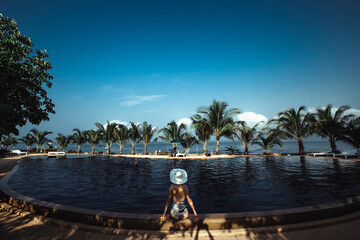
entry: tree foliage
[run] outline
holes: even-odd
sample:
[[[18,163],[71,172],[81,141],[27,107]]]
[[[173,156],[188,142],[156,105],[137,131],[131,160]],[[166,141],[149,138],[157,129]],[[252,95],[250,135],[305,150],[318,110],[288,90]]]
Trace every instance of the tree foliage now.
[[[35,143],[35,141],[31,134],[28,133],[27,135],[19,139],[22,142],[27,146],[27,150],[30,150],[31,145]]]
[[[60,150],[65,150],[67,146],[71,141],[71,136],[66,136],[61,133],[58,133],[58,135],[55,139],[56,142],[60,148]]]
[[[50,134],[52,134],[52,132],[44,130],[45,131],[39,131],[36,129],[31,129],[29,135],[33,138],[35,145],[36,143],[37,148],[37,152],[39,152],[40,147],[47,141],[51,141],[46,136]]]
[[[211,136],[213,132],[213,129],[210,123],[200,115],[197,114],[191,117],[192,123],[192,128],[196,129],[195,130],[195,133],[200,141],[203,142],[204,155],[208,154],[207,147],[207,143],[210,139]]]
[[[197,138],[191,135],[193,134],[186,132],[183,136],[183,138],[181,144],[186,150],[188,155],[189,153],[189,151],[192,146],[199,143],[200,142],[196,139]]]
[[[44,59],[48,57],[46,50],[33,50],[33,44],[31,38],[25,36],[20,34],[18,27],[15,21],[0,14],[0,135],[12,133],[18,134],[16,127],[25,125],[28,121],[33,124],[38,124],[44,120],[49,120],[49,113],[55,113],[52,101],[47,95],[45,88],[51,88],[52,84],[51,81],[53,78],[49,72],[52,67],[50,62]]]
[[[276,123],[278,127],[274,130],[278,136],[284,139],[293,139],[297,141],[299,149],[299,154],[305,154],[305,149],[303,143],[304,138],[312,134],[313,127],[312,123],[314,118],[313,114],[309,112],[305,114],[301,111],[305,111],[305,106],[301,106],[297,111],[293,108],[284,111],[279,113],[277,119],[273,119],[268,123]]]
[[[348,143],[358,150],[360,150],[360,117],[357,118],[352,120],[351,120],[346,127],[343,133],[342,140],[343,140]]]
[[[132,147],[132,153],[130,154],[134,155],[135,153],[135,144],[139,143],[141,139],[139,127],[139,125],[135,123],[130,121],[129,134],[129,140],[131,141]]]
[[[252,127],[247,126],[245,122],[241,122],[236,126],[234,128],[234,135],[241,141],[244,146],[244,154],[247,155],[249,154],[249,145],[256,141],[258,132],[256,129],[261,122],[259,122]]]
[[[172,121],[167,124],[167,127],[161,128],[159,131],[159,133],[163,133],[162,134],[159,138],[164,141],[168,142],[172,142],[178,140],[182,140],[184,133],[184,132],[186,129],[186,124],[182,123],[178,125],[175,121]]]
[[[116,127],[114,135],[116,140],[120,147],[120,154],[123,154],[123,147],[129,140],[129,132],[128,128],[124,125],[122,124],[118,124],[117,129]]]
[[[209,123],[212,127],[217,143],[216,154],[220,154],[220,149],[219,145],[221,136],[232,138],[234,123],[233,117],[237,114],[240,114],[240,109],[234,108],[228,109],[228,103],[224,102],[213,100],[213,102],[209,107],[203,106],[197,109],[197,113],[193,118],[199,118],[197,115],[202,115],[203,119]]]
[[[81,146],[87,142],[86,133],[86,131],[81,131],[80,129],[76,128],[74,128],[73,131],[73,135],[71,137],[71,143],[72,143],[78,146],[78,153],[82,152],[81,151]]]
[[[269,155],[271,151],[275,145],[279,145],[281,148],[283,145],[280,139],[280,135],[276,133],[270,131],[267,133],[260,133],[256,141],[254,141],[254,144],[258,145],[263,148],[265,152],[263,153]]]
[[[101,136],[101,140],[106,143],[107,149],[107,154],[110,154],[110,151],[112,144],[116,141],[115,136],[116,129],[117,125],[117,123],[110,123],[108,120],[107,123],[104,127],[103,125],[99,123],[95,123],[96,127],[97,126]]]
[[[155,127],[154,127],[150,124],[148,124],[145,120],[140,126],[140,132],[141,140],[144,144],[144,153],[146,156],[147,152],[147,146],[148,144],[152,139],[155,135],[157,131]]]
[[[346,127],[347,121],[354,115],[349,114],[345,114],[345,111],[349,109],[349,106],[340,106],[333,114],[332,109],[333,109],[331,104],[324,108],[320,108],[316,109],[316,113],[315,114],[316,118],[315,127],[315,132],[323,138],[327,138],[330,144],[331,150],[334,154],[340,152],[337,150],[336,141],[343,138]]]

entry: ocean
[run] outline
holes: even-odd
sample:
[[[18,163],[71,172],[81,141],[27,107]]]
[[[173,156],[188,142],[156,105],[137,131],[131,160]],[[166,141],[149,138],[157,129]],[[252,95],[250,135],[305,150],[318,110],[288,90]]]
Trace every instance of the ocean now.
[[[330,152],[331,150],[329,142],[325,140],[305,140],[304,142],[305,152]],[[292,140],[283,140],[283,147],[275,146],[271,152],[276,153],[298,153],[298,145],[296,141]],[[171,151],[172,147],[172,144],[167,142],[150,142],[148,145],[148,152],[152,153],[156,151],[167,152]],[[244,151],[243,145],[238,141],[234,141],[227,139],[221,139],[220,142],[220,153],[227,153],[226,148],[231,146],[235,147],[242,152]],[[337,146],[338,150],[343,151],[347,151],[355,149],[350,145],[344,142],[338,141]],[[203,144],[201,143],[193,146],[190,150],[190,154],[203,154]],[[250,145],[249,148],[249,154],[260,154],[264,152],[260,146],[256,145]],[[209,141],[207,146],[208,152],[215,153],[216,149],[216,141]],[[144,143],[139,143],[135,145],[135,152],[140,153],[144,152]],[[126,154],[131,154],[131,143],[124,144],[123,153]],[[95,149],[95,151],[100,152],[106,152],[106,145],[103,143],[98,145]],[[91,152],[91,146],[87,143],[81,146],[81,152]],[[120,149],[118,144],[114,143],[111,148],[111,152],[115,153],[119,153]],[[26,145],[23,143],[18,143],[14,149],[26,150]],[[72,150],[77,150],[77,146],[70,144],[66,149],[67,151]],[[179,150],[186,150],[178,143],[177,148]],[[32,147],[33,148],[37,147],[34,144]],[[11,146],[7,149],[13,149]],[[56,143],[51,143],[56,146]]]

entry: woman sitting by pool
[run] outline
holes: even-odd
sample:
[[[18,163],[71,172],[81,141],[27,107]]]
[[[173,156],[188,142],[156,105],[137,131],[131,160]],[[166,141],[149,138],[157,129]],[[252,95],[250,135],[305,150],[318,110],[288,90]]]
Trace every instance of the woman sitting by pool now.
[[[173,196],[173,203],[172,207],[170,211],[170,216],[174,219],[187,219],[189,216],[188,210],[185,204],[185,196],[188,202],[192,209],[194,213],[195,221],[197,221],[198,217],[194,207],[193,202],[189,195],[189,191],[187,186],[185,184],[187,181],[187,172],[182,169],[174,169],[170,171],[170,179],[173,184],[170,186],[168,196],[166,203],[164,213],[160,218],[161,222],[166,220],[166,213],[171,200],[171,196]]]

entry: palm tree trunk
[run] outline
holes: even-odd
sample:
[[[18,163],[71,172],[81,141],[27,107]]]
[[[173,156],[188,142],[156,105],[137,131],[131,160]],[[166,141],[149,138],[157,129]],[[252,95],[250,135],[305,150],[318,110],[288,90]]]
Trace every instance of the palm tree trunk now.
[[[93,145],[92,148],[92,155],[94,155],[95,147],[95,145]]]
[[[305,150],[303,149],[305,149],[303,145],[303,141],[301,140],[297,140],[299,149],[299,154],[301,155],[305,154]]]
[[[78,154],[80,154],[81,149],[81,145],[78,145]]]
[[[123,154],[123,145],[124,144],[120,143],[120,154]]]
[[[334,138],[330,138],[332,139],[329,139],[330,144],[332,153],[339,153],[339,151],[337,149],[336,143]]]
[[[249,154],[248,149],[248,144],[245,144],[245,147],[244,154],[247,155]]]
[[[136,144],[132,143],[132,155],[136,154],[135,153],[135,145]]]
[[[111,146],[110,144],[107,144],[107,154],[110,154],[110,150]]]
[[[35,152],[39,152],[39,145],[37,145],[37,151]]]
[[[147,143],[144,142],[144,153],[146,156],[147,152]]]
[[[217,144],[216,149],[216,155],[220,155],[220,151],[219,147],[220,143],[219,144],[220,138],[221,137],[216,137]]]
[[[207,143],[205,140],[203,143],[204,150],[204,154],[207,155],[208,154],[207,149]]]

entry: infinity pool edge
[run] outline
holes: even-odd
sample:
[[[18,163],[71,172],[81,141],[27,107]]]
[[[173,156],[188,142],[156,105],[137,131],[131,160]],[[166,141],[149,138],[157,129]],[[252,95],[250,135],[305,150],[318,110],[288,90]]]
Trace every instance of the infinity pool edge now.
[[[48,217],[69,221],[108,227],[126,229],[159,230],[165,231],[174,230],[209,229],[234,229],[254,227],[262,227],[300,223],[336,217],[359,211],[360,211],[360,196],[353,197],[334,202],[305,207],[263,211],[230,213],[215,213],[199,214],[200,220],[197,222],[192,221],[192,214],[188,220],[176,221],[170,219],[164,222],[159,221],[160,214],[142,214],[101,211],[75,207],[43,201],[23,195],[13,190],[8,186],[7,182],[16,171],[18,167],[17,164],[0,182],[0,199],[13,206],[30,212]]]

